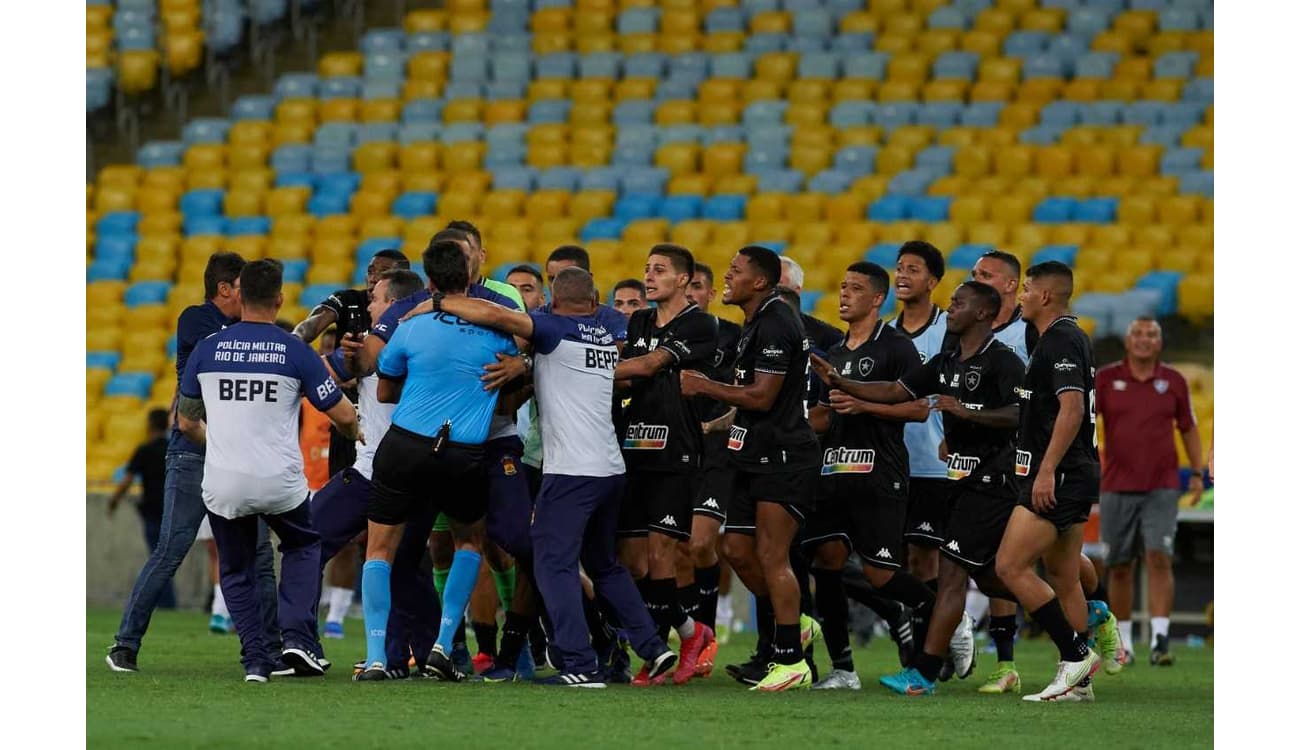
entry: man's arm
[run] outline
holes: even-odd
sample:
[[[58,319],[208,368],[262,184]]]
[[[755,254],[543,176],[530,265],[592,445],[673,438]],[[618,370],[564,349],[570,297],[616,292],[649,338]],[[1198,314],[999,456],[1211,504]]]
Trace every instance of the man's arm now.
[[[358,441],[364,444],[364,437],[359,428],[359,422],[356,409],[347,398],[341,398],[338,402],[324,412],[338,430],[340,434],[349,440]]]
[[[831,420],[831,409],[827,406],[819,403],[809,410],[808,420],[814,432],[821,434],[826,432],[829,428]]]
[[[474,324],[489,327],[527,340],[532,338],[534,328],[532,318],[526,313],[509,309],[491,302],[462,295],[442,297],[440,306],[441,310]],[[418,314],[422,304],[407,315]],[[434,306],[430,300],[429,311]]]
[[[650,377],[663,368],[672,366],[676,361],[675,357],[665,349],[658,349],[640,356],[620,361],[616,367],[614,376],[616,380],[623,380]]]
[[[357,377],[364,377],[374,372],[379,356],[383,349],[386,342],[377,335],[372,334],[366,336],[362,342],[361,349],[356,353],[354,361],[355,362],[353,374]]]
[[[122,499],[132,486],[135,480],[135,474],[128,469],[123,478],[119,483],[109,501],[107,509],[109,515],[112,516]]]
[[[205,419],[206,413],[202,398],[195,398],[181,394],[178,398],[178,418],[177,425],[180,432],[197,445],[204,445],[206,441]]]
[[[400,379],[387,378],[382,376],[378,380],[377,395],[377,400],[382,403],[386,403],[395,404],[399,401],[404,381]]]
[[[930,408],[927,399],[917,399],[894,403],[880,403],[857,398],[844,391],[836,389],[829,394],[829,403],[831,408],[838,413],[867,415],[888,421],[909,422],[924,422],[929,418]],[[876,383],[875,385],[899,385],[896,383],[892,384]]]
[[[769,411],[775,402],[786,375],[757,372],[753,383],[745,386],[724,384],[713,381],[703,374],[696,371],[683,371],[681,375],[681,391],[684,396],[702,395],[740,409],[752,411]]]
[[[307,343],[311,343],[331,325],[335,324],[338,320],[338,312],[330,307],[322,305],[317,307],[309,316],[295,327],[292,333]]]
[[[966,407],[953,396],[943,395],[938,397],[934,406],[934,410],[950,414],[959,419],[983,426],[996,429],[1014,429],[1018,427],[1020,408],[1019,404],[1011,404],[993,409],[981,410],[972,410]]]
[[[826,385],[855,398],[880,404],[894,404],[914,400],[915,396],[897,382],[876,382],[866,383],[849,380],[838,373],[828,361],[814,354],[810,354],[810,360],[813,370]]]
[[[727,412],[715,419],[702,424],[702,430],[703,434],[711,434],[717,432],[725,432],[729,431],[734,421],[736,410],[733,406]]]
[[[1199,495],[1203,488],[1202,472],[1205,466],[1202,462],[1202,443],[1197,429],[1195,425],[1180,433],[1193,473],[1189,480],[1189,490]]]

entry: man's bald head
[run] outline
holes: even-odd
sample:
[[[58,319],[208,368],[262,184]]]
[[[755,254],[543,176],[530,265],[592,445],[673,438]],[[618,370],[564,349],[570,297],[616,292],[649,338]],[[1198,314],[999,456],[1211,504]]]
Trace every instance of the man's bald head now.
[[[575,265],[561,270],[555,277],[551,287],[553,303],[557,312],[576,313],[594,311],[598,298],[598,294],[591,274]]]

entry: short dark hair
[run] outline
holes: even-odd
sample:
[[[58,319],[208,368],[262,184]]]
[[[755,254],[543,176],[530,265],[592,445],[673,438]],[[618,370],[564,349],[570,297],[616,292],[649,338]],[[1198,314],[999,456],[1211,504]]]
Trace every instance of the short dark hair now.
[[[435,243],[444,241],[467,242],[469,237],[468,233],[464,232],[463,230],[451,228],[445,228],[433,235],[426,249],[431,248]]]
[[[218,285],[222,283],[233,284],[240,276],[246,262],[239,254],[232,252],[216,252],[209,257],[204,274],[204,288],[205,298],[210,300],[216,297],[218,292]]]
[[[552,286],[552,296],[554,301],[575,304],[590,302],[594,303],[597,298],[597,293],[594,280],[589,272],[579,267],[574,266],[563,269],[558,273]]]
[[[422,257],[425,273],[429,280],[438,291],[445,293],[459,293],[465,291],[469,283],[468,263],[459,244],[451,240],[440,240],[432,243],[424,252]]]
[[[507,277],[517,273],[525,273],[534,277],[539,283],[539,284],[543,282],[543,278],[541,272],[536,268],[530,265],[522,264],[513,267],[506,273]]]
[[[711,288],[715,281],[714,271],[708,264],[696,261],[695,266],[695,273],[702,274],[708,278],[708,284]]]
[[[613,288],[613,294],[622,289],[634,289],[642,299],[645,299],[646,291],[643,282],[633,278],[629,278],[620,281],[615,284]]]
[[[926,266],[929,273],[937,279],[941,279],[945,271],[945,262],[942,254],[933,244],[920,240],[913,240],[904,243],[900,248],[897,255],[898,260],[904,255],[914,255],[921,258]]]
[[[162,408],[153,408],[148,412],[147,421],[149,431],[154,432],[163,432],[168,428],[169,416],[169,410]]]
[[[589,253],[582,247],[575,245],[561,245],[552,251],[547,258],[547,263],[555,261],[569,261],[574,263],[578,267],[590,273],[591,265]]]
[[[875,263],[864,261],[860,261],[849,265],[846,271],[870,277],[875,293],[887,294],[890,286],[890,280],[888,272],[882,267]]]
[[[274,259],[258,259],[245,264],[239,276],[241,297],[244,304],[251,307],[260,307],[264,308],[274,306],[276,297],[281,293],[283,281],[283,263]]]
[[[423,282],[419,275],[407,268],[396,268],[383,272],[380,277],[381,281],[385,280],[389,282],[388,294],[391,299],[395,300],[404,298],[416,293],[422,288]]]
[[[798,311],[802,311],[800,294],[791,287],[779,285],[776,288],[777,293],[783,301]]]
[[[446,228],[460,231],[468,236],[473,237],[476,243],[481,247],[482,245],[482,236],[480,230],[472,223],[466,220],[458,220],[460,219],[449,222]]]
[[[1013,254],[1002,251],[992,250],[983,254],[980,258],[988,258],[1000,261],[1007,265],[1011,269],[1018,279],[1022,270],[1019,258]]]
[[[974,280],[968,280],[958,285],[959,289],[963,287],[970,289],[974,295],[978,304],[982,305],[991,316],[996,316],[1001,307],[1001,295],[995,288],[988,284]]]
[[[780,282],[782,266],[779,255],[770,249],[759,245],[749,245],[739,249],[738,254],[745,256],[753,264],[757,267],[760,272],[767,280],[770,288],[776,288]]]
[[[688,274],[688,279],[693,277],[695,269],[695,263],[692,253],[685,247],[670,243],[659,243],[652,247],[648,255],[658,255],[668,258],[676,272]]]
[[[1029,267],[1025,273],[1026,279],[1057,278],[1064,282],[1063,302],[1069,300],[1073,292],[1073,273],[1069,266],[1059,261],[1045,261]]]
[[[382,258],[394,261],[399,269],[410,269],[410,262],[406,255],[397,249],[387,248],[389,249],[383,249],[377,252],[372,256],[372,260],[375,258]]]

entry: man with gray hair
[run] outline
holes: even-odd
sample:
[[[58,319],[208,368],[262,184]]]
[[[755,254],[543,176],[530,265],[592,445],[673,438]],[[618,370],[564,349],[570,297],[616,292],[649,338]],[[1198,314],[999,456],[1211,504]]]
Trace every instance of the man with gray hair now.
[[[1142,541],[1150,594],[1151,624],[1151,665],[1173,665],[1168,643],[1169,619],[1174,593],[1172,557],[1181,487],[1178,462],[1171,426],[1175,426],[1184,444],[1192,469],[1187,489],[1199,496],[1202,489],[1202,446],[1186,380],[1178,371],[1158,361],[1163,346],[1161,326],[1155,319],[1144,315],[1130,324],[1125,339],[1125,359],[1099,369],[1096,378],[1096,412],[1103,420],[1106,454],[1101,482],[1100,510],[1102,543],[1109,572],[1110,605],[1119,623],[1122,662],[1132,661],[1132,631],[1133,565],[1139,535]]]

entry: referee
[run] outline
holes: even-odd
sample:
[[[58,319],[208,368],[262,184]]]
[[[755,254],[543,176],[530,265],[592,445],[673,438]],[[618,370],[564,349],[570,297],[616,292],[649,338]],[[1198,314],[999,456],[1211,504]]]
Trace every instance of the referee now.
[[[258,260],[245,265],[240,274],[241,322],[202,340],[189,358],[181,380],[178,407],[179,429],[197,445],[206,445],[202,494],[220,557],[222,590],[240,639],[246,682],[266,682],[275,666],[262,625],[263,607],[258,595],[255,572],[259,517],[279,536],[282,556],[278,614],[285,645],[281,658],[300,675],[324,675],[324,666],[317,660],[316,613],[320,590],[320,538],[311,526],[308,494],[297,436],[297,417],[302,396],[331,419],[343,434],[356,441],[360,435],[356,409],[346,401],[318,355],[308,345],[274,325],[282,302],[282,264],[273,260]]]

